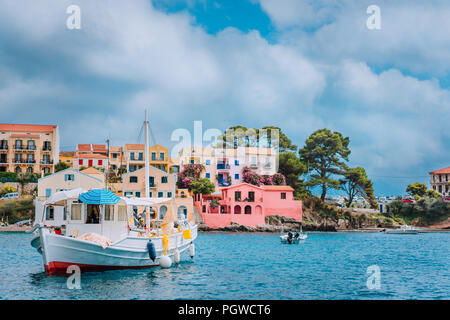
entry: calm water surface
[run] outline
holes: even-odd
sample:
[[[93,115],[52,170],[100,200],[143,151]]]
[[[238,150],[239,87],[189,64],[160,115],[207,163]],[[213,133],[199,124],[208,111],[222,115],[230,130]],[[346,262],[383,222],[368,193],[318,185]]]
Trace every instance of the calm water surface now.
[[[156,268],[137,270],[124,270],[82,274],[80,290],[68,290],[65,276],[45,276],[41,257],[30,244],[31,235],[20,233],[0,233],[0,299],[450,299],[450,233],[433,233],[413,235],[388,235],[380,233],[310,233],[305,243],[300,245],[281,245],[277,234],[200,234],[196,242],[196,256],[193,261],[185,254],[180,265],[167,269]],[[367,279],[366,270],[369,265],[378,265],[381,270],[381,290],[369,290],[366,286]]]

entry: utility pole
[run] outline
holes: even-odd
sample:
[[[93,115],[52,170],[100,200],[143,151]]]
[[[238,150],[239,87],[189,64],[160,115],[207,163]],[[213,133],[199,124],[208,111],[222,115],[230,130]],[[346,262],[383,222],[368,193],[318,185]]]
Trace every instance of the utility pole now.
[[[148,130],[149,122],[147,119],[147,110],[146,108],[145,113],[144,129],[145,141],[144,153],[145,169],[145,198],[149,197],[149,153],[148,134]]]
[[[108,156],[107,163],[107,167],[105,171],[105,188],[108,189],[108,179],[110,167],[110,140],[108,139],[106,140],[107,148],[107,158]]]

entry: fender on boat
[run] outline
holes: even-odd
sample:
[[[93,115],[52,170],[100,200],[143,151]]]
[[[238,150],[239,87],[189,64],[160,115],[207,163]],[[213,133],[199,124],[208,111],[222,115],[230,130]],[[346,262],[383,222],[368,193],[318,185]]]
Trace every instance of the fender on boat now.
[[[156,252],[155,247],[152,241],[150,239],[147,244],[147,248],[149,253],[149,256],[152,261],[155,261],[156,257]]]

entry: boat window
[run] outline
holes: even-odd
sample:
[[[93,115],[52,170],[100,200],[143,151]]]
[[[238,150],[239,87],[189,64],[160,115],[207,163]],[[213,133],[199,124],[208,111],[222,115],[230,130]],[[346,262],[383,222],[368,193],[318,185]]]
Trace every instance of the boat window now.
[[[105,205],[105,221],[113,221],[114,219],[114,205]]]
[[[100,206],[95,204],[87,204],[87,210],[86,223],[89,224],[97,224],[99,223],[100,213]]]
[[[119,205],[118,208],[118,221],[127,221],[127,207],[124,205]]]
[[[71,207],[71,220],[81,220],[81,210],[82,204],[78,203],[73,203]]]

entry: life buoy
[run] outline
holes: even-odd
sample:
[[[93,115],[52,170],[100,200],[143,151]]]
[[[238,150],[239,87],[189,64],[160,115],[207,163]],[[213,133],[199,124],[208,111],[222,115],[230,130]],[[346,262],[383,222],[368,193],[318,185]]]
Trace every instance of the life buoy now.
[[[72,236],[74,238],[78,238],[79,234],[79,232],[76,228],[74,231],[73,229]],[[76,233],[76,237],[75,235]]]

